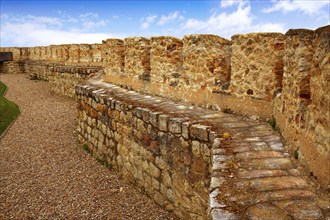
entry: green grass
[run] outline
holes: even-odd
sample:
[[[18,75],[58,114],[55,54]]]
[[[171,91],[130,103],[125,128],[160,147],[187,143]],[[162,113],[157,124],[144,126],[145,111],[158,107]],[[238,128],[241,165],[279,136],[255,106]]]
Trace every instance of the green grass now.
[[[5,84],[4,83],[0,81],[0,136],[12,122],[18,116],[20,112],[19,107],[14,103],[8,100],[4,97],[4,94],[7,88]]]

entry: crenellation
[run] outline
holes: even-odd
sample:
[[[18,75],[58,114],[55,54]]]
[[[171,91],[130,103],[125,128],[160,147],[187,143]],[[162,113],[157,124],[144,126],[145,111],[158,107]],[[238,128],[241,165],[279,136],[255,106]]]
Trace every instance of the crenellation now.
[[[90,44],[79,44],[79,59],[78,61],[80,65],[90,65],[92,61],[91,46]]]
[[[125,48],[125,59],[124,72],[125,76],[134,81],[140,80],[149,81],[150,79],[150,41],[148,38],[140,37],[134,37],[130,38],[125,38],[124,42]]]
[[[45,57],[41,59],[43,60],[50,61],[52,58],[52,48],[49,46],[44,47],[45,49]]]
[[[124,74],[125,53],[125,50],[124,41],[120,39],[107,39],[102,42],[102,55],[104,71],[105,71],[105,75],[111,76],[112,75],[120,75]]]
[[[102,64],[102,44],[91,44],[91,51],[92,57],[92,61],[91,61],[93,66],[101,66]]]
[[[150,73],[151,81],[153,81],[160,84],[160,85],[164,84],[169,85],[174,87],[180,84],[179,82],[183,74],[183,56],[182,58],[183,41],[177,38],[168,36],[160,36],[158,37],[151,37],[150,40],[151,49],[150,50]]]
[[[282,90],[283,65],[284,47],[284,35],[280,33],[253,33],[249,34],[235,35],[232,37],[232,41],[231,74],[231,80],[229,88],[230,93],[236,96],[246,96],[267,101],[271,101],[276,93]]]
[[[291,168],[295,165],[287,157],[282,155],[286,148],[299,159],[318,180],[323,187],[330,185],[330,152],[330,93],[329,89],[330,55],[330,25],[313,31],[302,29],[289,30],[286,34],[276,33],[255,33],[234,35],[230,41],[215,35],[203,34],[186,35],[183,39],[167,36],[160,36],[148,38],[136,37],[121,39],[108,39],[99,44],[70,44],[32,47],[26,48],[0,48],[0,52],[12,52],[14,60],[1,63],[1,72],[26,73],[33,78],[49,81],[53,92],[74,98],[75,85],[85,82],[88,86],[79,85],[76,90],[78,101],[79,121],[78,136],[81,143],[86,143],[98,157],[112,164],[127,179],[147,188],[147,193],[161,205],[173,211],[184,218],[201,218],[206,214],[209,185],[233,184],[233,190],[254,183],[269,184],[269,179],[255,183],[248,176],[278,175],[284,173],[291,175],[289,171],[284,172],[270,171],[247,172],[243,171],[238,172],[239,178],[248,179],[234,184],[236,173],[226,173],[233,169],[240,169],[240,165],[269,169]],[[286,147],[269,128],[255,126],[257,119],[270,121],[286,140]],[[250,116],[251,120],[242,122],[235,117],[225,116],[220,111]],[[134,90],[117,97],[109,91],[113,89],[121,91],[125,88]],[[172,102],[162,102],[161,97],[185,103],[174,107]],[[251,129],[250,137],[237,131]],[[212,130],[212,123],[222,124],[217,130]],[[220,207],[213,207],[210,213],[219,213]],[[103,78],[96,84],[91,83],[95,77]],[[222,200],[222,186],[211,189],[219,191]],[[285,179],[280,178],[276,184],[281,187]],[[234,143],[233,148],[225,148],[229,142]],[[267,159],[261,158],[269,155],[277,158]],[[242,161],[238,164],[230,159],[234,158]],[[211,108],[219,113],[207,113]],[[145,94],[138,99],[138,91]],[[244,153],[252,148],[253,153]],[[228,155],[234,150],[236,155]],[[228,129],[236,133],[227,133]],[[225,176],[218,176],[222,171]],[[259,197],[250,200],[256,201]]]
[[[68,60],[66,64],[71,65],[77,65],[79,61],[80,53],[80,48],[79,44],[70,44],[69,46],[68,53],[69,51],[69,56]]]
[[[230,67],[231,45],[231,41],[228,40],[215,35],[203,34],[194,34],[192,35],[186,35],[183,39],[183,50],[182,54],[183,58],[183,77],[187,86],[181,85],[184,87],[188,87],[188,89],[193,91],[206,90],[208,94],[220,89],[230,82]]]

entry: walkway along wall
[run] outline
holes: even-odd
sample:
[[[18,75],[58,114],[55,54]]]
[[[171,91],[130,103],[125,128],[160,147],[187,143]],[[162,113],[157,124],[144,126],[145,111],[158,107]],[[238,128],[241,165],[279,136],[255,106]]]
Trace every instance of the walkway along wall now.
[[[330,25],[313,31],[309,30],[289,30],[285,35],[278,33],[256,33],[233,36],[230,41],[214,35],[187,35],[182,40],[172,37],[153,37],[149,39],[140,37],[122,39],[110,39],[103,41],[102,45],[53,45],[49,47],[14,48],[0,48],[0,51],[13,51],[15,62],[4,62],[3,69],[10,67],[10,72],[26,72],[40,78],[51,81],[55,87],[63,87],[56,90],[68,95],[74,96],[73,85],[83,81],[101,69],[104,69],[103,81],[147,94],[162,96],[174,100],[215,110],[246,115],[264,120],[273,118],[274,126],[279,130],[285,139],[290,150],[311,172],[325,188],[330,186],[330,105],[329,77]],[[145,143],[140,143],[140,147],[146,147]],[[204,175],[209,176],[209,172]]]

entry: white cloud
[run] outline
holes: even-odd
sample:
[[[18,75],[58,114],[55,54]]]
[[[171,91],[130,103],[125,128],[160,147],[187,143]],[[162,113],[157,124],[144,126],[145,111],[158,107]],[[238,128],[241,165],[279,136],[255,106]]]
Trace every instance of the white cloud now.
[[[104,27],[108,24],[107,23],[105,20],[100,20],[95,22],[93,21],[87,21],[83,22],[83,25],[84,29],[89,30],[89,29],[93,29],[97,28]]]
[[[216,34],[228,38],[235,34],[239,33],[258,32],[285,32],[284,24],[267,22],[259,23],[254,23],[255,19],[251,12],[251,7],[248,1],[240,1],[237,7],[233,12],[229,13],[224,12],[220,13],[214,13],[206,20],[200,20],[192,18],[188,19],[186,23],[183,24],[183,28],[185,32],[192,33],[207,33]]]
[[[301,11],[306,14],[310,15],[314,15],[318,13],[322,8],[328,6],[329,8],[330,1],[328,0],[307,0],[303,1],[299,0],[282,0],[278,1],[274,1],[273,5],[271,7],[261,10],[265,13],[269,13],[277,11],[280,11],[284,13],[295,11]]]
[[[145,29],[149,28],[150,24],[154,22],[157,17],[157,15],[151,15],[145,18],[142,18],[141,21],[142,21],[141,26],[142,29]]]
[[[1,45],[6,44],[10,46],[37,46],[55,44],[80,43],[98,43],[105,39],[112,37],[120,38],[125,36],[114,35],[103,32],[91,31],[91,29],[106,26],[106,21],[102,20],[91,21],[87,19],[84,23],[75,23],[79,19],[71,18],[66,19],[54,17],[38,17],[29,15],[27,16],[12,16],[6,15],[1,17],[1,31],[0,35]],[[75,26],[71,26],[73,23]]]
[[[90,18],[98,18],[99,17],[97,13],[89,12],[88,13],[82,14],[79,16],[81,19]]]
[[[166,16],[167,15],[162,15],[160,19],[157,24],[159,25],[163,25],[171,21],[178,19],[182,20],[184,19],[183,15],[182,17],[178,11],[175,11],[170,13]]]
[[[222,8],[230,7],[237,4],[241,4],[247,0],[221,0],[220,5]]]

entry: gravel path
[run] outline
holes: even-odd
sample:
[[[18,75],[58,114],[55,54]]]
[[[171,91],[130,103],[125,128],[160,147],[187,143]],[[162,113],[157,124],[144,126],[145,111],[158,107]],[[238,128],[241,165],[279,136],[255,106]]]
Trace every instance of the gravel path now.
[[[48,82],[32,81],[27,79],[25,75],[1,75],[0,79],[9,87],[6,97],[20,106],[21,115],[0,141],[0,219],[116,219],[177,219],[174,215],[163,210],[149,198],[141,193],[138,189],[119,178],[114,173],[101,165],[79,146],[73,132],[75,128],[75,104],[74,100],[50,94]]]

